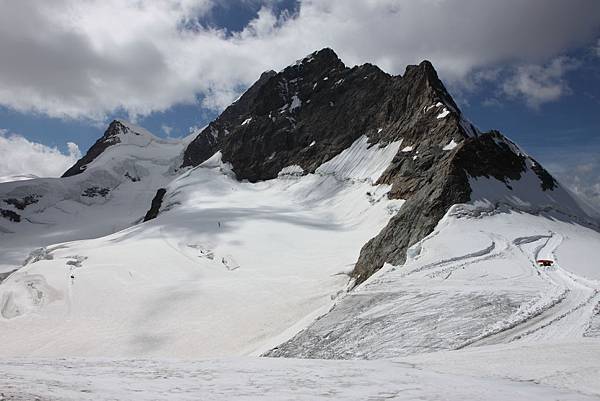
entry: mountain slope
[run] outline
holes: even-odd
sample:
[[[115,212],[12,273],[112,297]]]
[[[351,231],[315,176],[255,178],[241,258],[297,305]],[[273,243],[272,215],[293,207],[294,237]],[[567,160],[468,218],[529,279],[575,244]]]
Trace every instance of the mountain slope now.
[[[68,177],[31,179],[26,181],[10,182],[0,184],[0,220],[0,230],[3,245],[0,249],[0,273],[12,270],[19,266],[31,251],[35,248],[67,241],[103,236],[134,225],[143,218],[157,189],[165,185],[172,179],[173,166],[180,162],[185,143],[178,141],[169,141],[157,138],[143,129],[122,121],[113,121],[104,135],[77,164],[65,173]],[[71,171],[80,171],[71,177]],[[96,150],[103,147],[102,153]]]
[[[376,359],[508,342],[520,344],[570,342],[599,336],[593,328],[597,323],[597,309],[600,304],[600,271],[596,262],[600,252],[594,244],[600,243],[600,235],[597,231],[555,218],[509,210],[490,211],[471,204],[454,206],[435,228],[434,232],[410,248],[406,262],[396,266],[389,264],[337,302],[333,309],[295,337],[266,354],[274,356],[338,359]],[[554,260],[554,267],[542,269],[535,262],[539,259]]]
[[[485,194],[487,201],[528,209],[556,209],[576,218],[586,218],[586,214],[543,167],[497,131],[482,133],[466,120],[438,77],[432,65],[426,61],[417,66],[408,66],[403,76],[390,76],[371,64],[347,68],[331,49],[322,49],[278,73],[265,73],[250,90],[198,135],[185,151],[184,165],[197,165],[217,150],[222,150],[224,161],[231,162],[238,178],[254,181],[272,178],[285,166],[296,165],[306,172],[314,172],[321,164],[342,151],[364,134],[372,146],[382,146],[393,141],[401,141],[402,147],[378,182],[393,185],[389,195],[393,199],[406,199],[407,203],[378,236],[365,245],[352,274],[358,284],[365,280],[385,263],[402,264],[407,248],[430,233],[452,205],[478,199],[480,195],[472,193],[475,179],[492,177],[500,183],[493,194]],[[529,176],[525,193],[510,184]],[[534,200],[512,201],[532,193],[538,194]]]
[[[470,346],[484,341],[499,342],[532,335],[596,336],[598,271],[576,255],[595,257],[600,241],[595,222],[543,167],[497,131],[482,133],[465,119],[428,61],[408,68],[403,76],[391,76],[369,64],[348,69],[331,50],[324,48],[280,72],[266,72],[244,95],[190,141],[164,141],[124,121],[114,121],[89,152],[59,179],[40,179],[0,184],[2,250],[0,278],[0,356],[204,357],[255,354],[331,358],[378,358]],[[554,246],[545,257],[559,259],[557,270],[543,273],[532,264],[546,242]],[[561,322],[576,321],[574,332]]]
[[[365,140],[358,140],[351,150],[323,165],[315,174],[300,176],[283,171],[277,179],[256,183],[241,183],[235,179],[229,165],[222,162],[219,152],[200,166],[172,176],[165,188],[162,211],[155,219],[108,236],[48,246],[35,252],[0,285],[0,330],[3,334],[0,355],[154,356],[204,357],[261,352],[277,344],[279,336],[306,318],[310,319],[326,311],[335,296],[348,285],[346,273],[358,256],[361,245],[379,231],[402,203],[386,198],[389,186],[374,186],[363,177],[378,178],[398,150],[399,144],[395,142],[383,148],[367,148]],[[24,338],[22,332],[37,333]],[[94,171],[90,166],[81,176]]]

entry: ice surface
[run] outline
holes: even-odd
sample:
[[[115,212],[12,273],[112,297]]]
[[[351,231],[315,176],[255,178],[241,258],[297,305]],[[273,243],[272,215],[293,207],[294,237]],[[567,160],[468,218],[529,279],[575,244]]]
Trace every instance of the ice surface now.
[[[512,371],[504,368],[499,375],[490,371],[485,355],[474,354],[471,359],[478,363],[468,366],[469,358],[462,358],[458,355],[447,355],[461,367],[456,371],[440,357],[431,361],[433,369],[421,361],[332,361],[236,358],[188,362],[168,360],[108,360],[104,359],[20,360],[1,360],[0,365],[0,385],[6,400],[75,401],[209,400],[222,401],[239,400],[295,401],[334,400],[442,400],[453,401],[560,400],[569,401],[596,400],[595,396],[583,394],[576,389],[558,388],[551,379],[570,384],[577,383],[580,377],[594,378],[589,372],[581,372],[569,366],[561,370],[549,364],[545,365],[556,375],[550,377],[544,376],[545,371],[532,371],[530,361],[521,355],[512,353],[521,363],[512,365]],[[556,356],[552,360],[560,362],[575,359]],[[498,362],[499,353],[491,355],[492,362]],[[599,386],[591,380],[588,387],[593,390]],[[591,353],[586,359],[599,353],[590,347]],[[570,373],[583,373],[576,377]],[[538,355],[527,354],[539,359]],[[539,384],[538,377],[545,383]]]
[[[174,178],[174,166],[178,166],[187,140],[179,141],[158,139],[145,130],[131,131],[135,125],[122,123],[127,131],[119,134],[123,142],[109,147],[87,167],[83,173],[68,178],[41,178],[0,184],[0,193],[3,198],[22,199],[29,196],[35,196],[37,201],[20,210],[6,205],[2,207],[17,211],[22,220],[19,224],[0,218],[0,233],[5,232],[10,234],[0,234],[0,273],[18,268],[33,249],[62,242],[104,236],[131,226],[143,218],[157,189],[166,185]]]

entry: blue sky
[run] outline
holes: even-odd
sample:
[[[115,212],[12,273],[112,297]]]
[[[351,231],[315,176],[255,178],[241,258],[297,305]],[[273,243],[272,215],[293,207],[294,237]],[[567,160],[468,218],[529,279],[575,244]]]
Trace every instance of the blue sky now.
[[[600,202],[600,3],[593,0],[543,0],[493,2],[469,0],[344,0],[282,0],[162,0],[143,3],[113,0],[82,2],[66,0],[44,4],[31,0],[13,2],[1,0],[4,13],[0,17],[0,51],[5,61],[0,70],[0,155],[16,157],[7,138],[15,136],[68,153],[67,142],[76,143],[83,153],[103,132],[108,122],[117,117],[132,120],[158,135],[177,137],[187,135],[191,127],[201,127],[209,122],[265,69],[279,69],[316,49],[331,46],[348,66],[371,61],[392,74],[402,74],[406,65],[429,58],[467,116],[483,130],[498,129],[518,143],[575,190]],[[0,163],[0,176],[11,174],[7,161]]]

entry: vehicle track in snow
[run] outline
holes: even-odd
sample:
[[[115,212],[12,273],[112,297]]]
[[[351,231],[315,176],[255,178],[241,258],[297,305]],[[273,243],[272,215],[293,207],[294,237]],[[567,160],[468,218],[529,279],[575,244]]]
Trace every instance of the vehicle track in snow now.
[[[536,275],[547,284],[544,295],[524,305],[513,317],[500,322],[485,332],[457,347],[459,349],[473,345],[494,344],[526,339],[532,341],[544,339],[567,338],[574,336],[582,336],[589,326],[594,306],[600,299],[600,291],[598,284],[582,278],[566,271],[559,266],[555,252],[564,238],[559,234],[550,231],[549,233],[520,237],[510,241],[498,235],[487,233],[490,237],[490,245],[479,250],[433,263],[428,263],[408,271],[399,270],[386,274],[364,287],[363,290],[380,290],[399,284],[398,280],[421,274],[430,279],[440,278],[447,280],[455,271],[487,261],[502,258],[514,251],[522,253],[530,262],[529,266],[523,264],[523,273],[528,276]],[[536,265],[538,259],[547,259],[555,261],[555,266],[550,269],[542,270]]]
[[[510,322],[504,328],[499,327],[489,333],[460,346],[495,344],[520,340],[525,341],[538,341],[546,339],[565,339],[583,336],[593,313],[593,309],[600,292],[598,284],[575,275],[563,269],[560,265],[556,255],[556,251],[564,238],[559,234],[552,232],[548,234],[516,238],[512,243],[531,261],[531,268],[536,270],[540,278],[547,282],[561,293],[558,297],[547,297],[547,302],[543,305],[532,304],[529,311],[525,310],[522,317]],[[548,269],[542,269],[536,265],[538,259],[548,259],[554,261],[554,266]]]
[[[491,241],[490,245],[482,249],[463,255],[442,260],[437,262],[426,264],[402,274],[401,277],[405,277],[425,271],[437,269],[434,273],[430,273],[429,276],[432,277],[438,276],[449,270],[455,270],[465,265],[478,262],[483,259],[498,256],[501,252],[491,253],[496,249],[497,245],[495,241]]]
[[[414,276],[420,273],[424,273],[427,278],[436,278],[443,275],[445,280],[455,271],[480,262],[498,257],[505,253],[508,248],[502,239],[495,238],[490,240],[489,245],[484,248],[458,256],[453,257],[430,263],[425,264],[408,271],[403,271],[402,268],[394,268],[389,272],[365,284],[360,290],[361,292],[372,290],[379,292],[385,291],[386,286],[395,289],[400,280],[404,279],[410,276]],[[434,272],[425,273],[432,270]],[[502,244],[499,247],[498,243]]]

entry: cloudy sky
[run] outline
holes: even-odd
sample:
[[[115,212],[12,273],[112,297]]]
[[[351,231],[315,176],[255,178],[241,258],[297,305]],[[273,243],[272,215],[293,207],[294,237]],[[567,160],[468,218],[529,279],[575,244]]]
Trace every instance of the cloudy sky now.
[[[372,62],[392,74],[402,74],[406,66],[429,58],[467,116],[482,129],[498,128],[515,140],[575,190],[600,203],[600,1],[594,0],[131,0],[0,0],[0,177],[15,174],[58,175],[98,138],[111,118],[131,119],[160,136],[185,136],[192,127],[205,125],[257,78],[263,70],[280,69],[311,52],[327,46],[333,48],[347,65]]]

